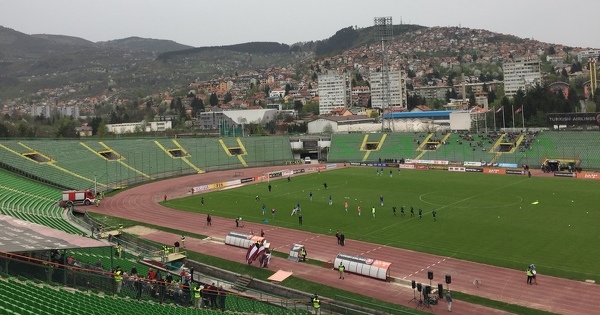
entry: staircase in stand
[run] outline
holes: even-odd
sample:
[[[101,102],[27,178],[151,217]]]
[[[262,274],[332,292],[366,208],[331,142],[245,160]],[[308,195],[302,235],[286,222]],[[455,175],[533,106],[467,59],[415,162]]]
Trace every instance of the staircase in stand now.
[[[245,276],[239,276],[232,287],[234,289],[238,291],[242,292],[246,290],[247,286],[252,280],[252,278]]]

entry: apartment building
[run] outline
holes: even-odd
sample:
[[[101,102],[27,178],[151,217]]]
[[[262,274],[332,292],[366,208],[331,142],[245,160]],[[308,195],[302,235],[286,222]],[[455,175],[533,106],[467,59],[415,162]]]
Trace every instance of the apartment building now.
[[[393,106],[399,106],[405,108],[407,103],[407,97],[405,91],[405,79],[404,72],[400,70],[389,70],[387,76],[389,80],[389,105],[384,96],[384,86],[382,83],[385,79],[385,75],[384,73],[371,70],[369,74],[369,81],[371,88],[371,103],[373,108],[385,108]]]
[[[330,73],[326,74],[322,74],[318,76],[319,107],[319,112],[321,115],[330,113],[332,109],[339,108],[346,108],[347,92],[347,88],[346,79],[344,74]]]
[[[519,89],[525,91],[530,87],[536,84],[541,84],[541,75],[540,60],[536,57],[529,57],[525,58],[517,58],[513,60],[505,62],[503,65],[504,85],[504,89],[506,97],[511,97],[515,95]]]

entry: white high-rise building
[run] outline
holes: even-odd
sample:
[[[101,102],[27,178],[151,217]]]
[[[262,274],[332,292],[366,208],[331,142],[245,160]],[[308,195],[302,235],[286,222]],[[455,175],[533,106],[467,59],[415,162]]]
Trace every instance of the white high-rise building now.
[[[382,83],[386,76],[381,74],[383,73],[371,70],[369,76],[369,81],[371,88],[371,104],[373,108],[386,108],[392,106],[397,106],[406,107],[407,102],[405,90],[405,79],[403,71],[399,70],[390,70],[387,77],[389,80],[389,105],[384,94],[384,86]]]
[[[346,75],[334,73],[330,73],[326,74],[322,74],[318,76],[319,109],[319,114],[329,114],[334,108],[346,107],[347,87],[345,76]]]
[[[520,88],[524,92],[530,87],[536,84],[541,84],[541,75],[540,60],[536,57],[530,57],[528,58],[517,58],[511,61],[508,61],[503,64],[504,88],[505,95],[508,97],[514,96]]]

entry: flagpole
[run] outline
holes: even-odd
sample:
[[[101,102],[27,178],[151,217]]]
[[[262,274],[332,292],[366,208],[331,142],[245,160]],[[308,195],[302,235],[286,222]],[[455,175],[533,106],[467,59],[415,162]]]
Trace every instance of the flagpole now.
[[[522,104],[521,108],[522,120],[522,129],[525,130],[524,125],[524,107]]]
[[[495,105],[493,108],[494,115],[493,119],[494,117],[494,130],[496,133],[496,114]]]
[[[512,115],[513,132],[514,132],[515,126],[515,116],[514,109],[514,105],[515,104],[511,105]]]
[[[485,111],[484,114],[484,118],[485,120],[484,121],[486,135],[488,133],[487,120],[487,111]]]
[[[503,108],[502,107],[503,122],[503,126],[504,132],[506,132],[505,117],[505,113]]]

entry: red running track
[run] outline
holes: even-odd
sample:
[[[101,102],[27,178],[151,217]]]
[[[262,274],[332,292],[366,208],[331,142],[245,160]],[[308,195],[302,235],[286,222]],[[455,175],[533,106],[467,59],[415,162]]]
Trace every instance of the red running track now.
[[[525,272],[471,262],[358,241],[348,240],[343,248],[337,244],[335,237],[245,221],[245,231],[264,229],[267,238],[275,250],[287,252],[293,243],[306,244],[310,258],[329,262],[340,252],[379,258],[392,263],[391,273],[392,277],[429,284],[427,270],[434,271],[433,287],[437,287],[438,282],[443,283],[445,274],[452,274],[450,289],[499,301],[562,314],[589,314],[599,304],[595,298],[600,295],[600,286],[593,284],[542,275],[537,276],[539,285],[527,285]],[[232,219],[213,216],[212,227],[204,227],[205,215],[165,208],[158,204],[166,193],[169,199],[189,196],[190,187],[231,180],[237,170],[232,170],[181,177],[135,187],[103,200],[101,207],[90,207],[90,211],[180,230],[184,232],[196,233],[222,239],[235,227]],[[369,296],[394,303],[411,306],[408,302],[412,297],[412,288],[351,274],[345,281],[338,280],[336,272],[310,265],[295,263],[274,256],[269,269],[292,270],[297,277]],[[187,238],[186,245],[188,249],[243,263],[246,250],[211,242]],[[452,313],[463,314],[503,314],[507,313],[455,300]],[[170,245],[177,241],[180,236],[162,232],[156,232],[143,237]],[[245,177],[256,176],[268,171],[306,167],[303,165],[244,169]],[[433,307],[432,312],[446,312],[445,302]],[[473,284],[476,278],[482,282],[478,287]]]

